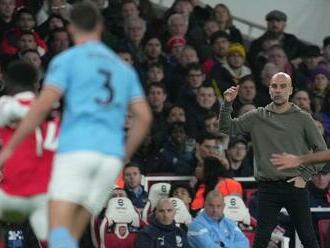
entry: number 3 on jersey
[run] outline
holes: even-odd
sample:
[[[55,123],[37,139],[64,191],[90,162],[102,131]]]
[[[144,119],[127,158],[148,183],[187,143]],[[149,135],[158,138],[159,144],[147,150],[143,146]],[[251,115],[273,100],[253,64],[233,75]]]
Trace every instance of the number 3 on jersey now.
[[[103,69],[99,69],[101,70],[98,70],[98,74],[99,72],[105,79],[103,83],[103,87],[107,92],[108,96],[104,99],[99,98],[101,97],[96,97],[95,100],[97,104],[104,105],[108,105],[112,102],[114,95],[114,91],[111,84],[111,72]]]

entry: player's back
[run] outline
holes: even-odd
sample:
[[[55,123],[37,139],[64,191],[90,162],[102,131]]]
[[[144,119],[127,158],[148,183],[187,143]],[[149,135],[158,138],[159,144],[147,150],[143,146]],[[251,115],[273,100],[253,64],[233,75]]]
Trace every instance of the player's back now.
[[[124,152],[124,136],[123,129],[128,103],[144,96],[135,71],[104,45],[100,42],[88,42],[74,47],[55,58],[52,62],[46,78],[46,84],[54,86],[63,91],[65,105],[58,152],[67,152],[81,150],[91,150],[122,157]]]

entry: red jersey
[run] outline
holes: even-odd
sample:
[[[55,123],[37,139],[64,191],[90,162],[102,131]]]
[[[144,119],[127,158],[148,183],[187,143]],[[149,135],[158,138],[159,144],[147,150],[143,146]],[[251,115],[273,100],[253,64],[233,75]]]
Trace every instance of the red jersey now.
[[[8,194],[19,196],[30,196],[47,192],[48,184],[50,176],[55,148],[56,148],[59,129],[59,121],[57,117],[53,120],[45,120],[35,131],[35,132],[25,138],[22,143],[18,145],[13,154],[6,162],[3,169],[3,179],[0,183],[0,187]],[[16,118],[16,121],[24,117],[35,96],[30,92],[24,92],[11,97],[5,96],[0,99],[0,117],[3,112],[4,116],[0,124],[0,137],[4,145],[9,141],[15,131],[15,127],[13,122]],[[4,120],[5,118],[6,125],[4,125]]]

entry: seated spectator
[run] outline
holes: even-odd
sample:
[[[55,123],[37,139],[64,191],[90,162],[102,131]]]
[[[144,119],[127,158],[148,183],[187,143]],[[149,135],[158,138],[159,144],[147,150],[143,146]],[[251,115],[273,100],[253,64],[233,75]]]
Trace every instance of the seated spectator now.
[[[269,63],[266,63],[262,69],[261,74],[259,80],[257,84],[257,95],[256,100],[259,104],[261,106],[265,106],[271,102],[271,101],[269,93],[269,86],[272,76],[277,73],[280,72],[280,69],[276,64],[268,62]]]
[[[166,115],[166,121],[171,124],[172,123],[176,122],[180,122],[185,123],[186,121],[186,117],[184,109],[179,105],[175,104],[173,104],[167,108]]]
[[[321,61],[322,60],[320,48],[318,46],[312,45],[307,45],[302,52],[301,55],[302,62],[298,65],[298,69],[297,70],[306,78],[307,78],[309,83],[311,83],[312,71],[317,68]]]
[[[205,75],[202,70],[201,65],[198,63],[191,63],[187,65],[186,69],[185,78],[186,78],[185,83],[180,89],[179,94],[178,101],[185,109],[189,109],[190,106],[196,103],[196,97],[198,89],[199,88],[200,88],[205,80]]]
[[[238,195],[242,198],[243,191],[242,187],[240,183],[228,177],[225,163],[229,163],[226,159],[218,156],[219,157],[207,157],[200,161],[198,163],[195,170],[195,175],[197,179],[196,187],[196,192],[195,197],[192,203],[192,208],[195,212],[203,207],[205,197],[207,193],[213,190],[217,190],[219,192],[224,196],[232,194]]]
[[[230,139],[229,146],[227,152],[227,156],[229,163],[230,169],[229,167],[228,175],[229,175],[233,177],[248,177],[253,176],[253,165],[251,161],[249,160],[247,156],[248,152],[248,144],[246,140],[242,137],[237,136],[239,137],[231,137]]]
[[[324,126],[325,131],[325,135],[328,137],[330,137],[330,91],[328,91],[325,96],[321,110],[319,114],[321,118],[322,122]]]
[[[323,60],[321,63],[323,63],[328,66],[330,65],[330,36],[328,36],[323,39],[323,46],[322,50]]]
[[[14,18],[14,14],[16,6],[16,1],[14,0],[0,0],[0,40],[2,40],[2,35],[7,31],[15,27]]]
[[[239,83],[240,78],[251,74],[251,70],[246,66],[244,65],[246,56],[245,48],[241,44],[237,43],[231,43],[227,51],[226,57],[226,61],[223,65],[218,64],[213,67],[209,74],[209,79],[216,82],[215,86],[216,86],[218,90],[222,93],[228,88]]]
[[[67,4],[67,0],[44,0],[42,6],[38,12],[36,17],[37,19],[37,25],[39,26],[44,23],[48,19],[50,15],[55,14],[59,15],[63,18],[67,20],[69,19],[69,13],[72,8],[72,7],[68,2]]]
[[[195,137],[204,130],[204,120],[205,116],[207,116],[209,112],[213,112],[219,114],[220,105],[215,92],[214,88],[209,84],[205,84],[198,88],[196,98],[195,104],[192,103],[188,108],[188,105],[186,109],[187,115],[187,123],[189,127],[189,130],[191,130]]]
[[[312,111],[311,108],[311,101],[310,96],[308,92],[309,91],[303,90],[299,90],[294,92],[291,98],[291,101],[303,110],[309,113],[313,112]]]
[[[314,120],[316,126],[317,126],[320,133],[324,139],[326,143],[328,148],[330,147],[330,138],[327,134],[326,136],[324,125],[321,117],[317,114],[313,114],[312,116]]]
[[[226,61],[226,57],[229,46],[230,45],[229,36],[226,32],[222,31],[215,31],[210,37],[210,43],[212,51],[211,52],[211,58],[205,60],[202,65],[203,71],[208,77],[214,65],[223,65]]]
[[[233,25],[233,18],[229,9],[225,4],[219,3],[221,4],[218,4],[214,7],[212,15],[215,20],[218,24],[220,29],[221,30],[229,34],[229,38],[231,42],[236,42],[242,44],[243,44],[243,38],[241,33],[240,30]]]
[[[326,94],[329,91],[330,87],[330,70],[324,67],[320,66],[311,71],[311,90],[312,88],[311,97],[313,109],[315,113],[319,113],[323,104]]]
[[[125,185],[124,188],[126,192],[127,196],[132,202],[135,208],[140,211],[143,209],[148,200],[148,194],[144,189],[144,188],[141,183],[142,177],[140,169],[138,164],[131,162],[127,163],[123,171]]]
[[[185,123],[175,122],[170,125],[168,132],[169,137],[165,144],[163,145],[158,154],[159,160],[159,168],[156,172],[161,172],[174,173],[177,175],[192,175],[194,166],[194,158],[193,151],[186,150],[186,146],[187,136],[185,129]]]
[[[245,76],[251,74],[251,70],[246,65],[245,67],[246,52],[244,46],[238,43],[232,43],[229,47],[227,53],[227,62],[228,63],[224,64],[224,67],[230,74],[234,83],[237,84],[239,83],[239,79],[240,79]]]
[[[253,75],[247,75],[239,79],[238,83],[240,86],[238,94],[238,96],[235,100],[233,104],[233,111],[232,115],[233,117],[237,117],[239,108],[246,104],[252,104],[256,105],[256,101],[255,100],[257,92],[256,91],[256,87],[255,82],[252,76]]]
[[[160,247],[169,248],[187,248],[188,246],[186,234],[181,228],[177,227],[174,220],[175,214],[175,209],[171,201],[165,198],[158,201],[154,214],[150,221],[150,225],[145,227],[138,233],[136,243],[136,248],[156,248]]]
[[[267,22],[267,29],[264,34],[263,34],[258,38],[253,41],[250,46],[249,53],[249,64],[254,65],[256,61],[257,56],[262,49],[263,40],[267,37],[269,33],[277,38],[279,44],[283,46],[286,54],[288,54],[288,59],[291,60],[296,58],[300,56],[302,51],[305,46],[303,42],[298,39],[295,35],[284,32],[287,26],[287,16],[284,12],[277,10],[273,10],[264,17]]]
[[[211,248],[222,247],[232,247],[247,248],[249,247],[249,243],[247,239],[234,222],[223,215],[224,205],[224,198],[222,194],[217,191],[213,190],[207,194],[204,206],[204,211],[200,213],[188,228],[188,241],[191,248],[203,248],[207,247]]]
[[[171,188],[169,193],[169,197],[176,197],[182,200],[189,211],[190,211],[190,205],[192,201],[193,197],[193,194],[192,189],[189,184],[185,183],[179,183],[179,182],[171,185]]]
[[[59,15],[56,14],[52,14],[45,23],[38,27],[37,28],[38,33],[47,41],[51,32],[56,29],[62,28],[66,28],[67,24],[68,26],[68,21],[63,18]]]
[[[171,36],[167,42],[167,48],[169,52],[168,51],[169,62],[172,66],[176,66],[177,65],[180,58],[181,54],[183,50],[186,45],[186,41],[184,37],[180,36]]]
[[[308,184],[310,207],[322,207],[329,208],[330,206],[330,171],[327,171],[326,167],[317,175],[313,176],[312,181]],[[330,212],[320,212],[318,213],[312,213],[312,216],[315,224],[317,225],[318,220],[323,219],[330,219]]]
[[[165,105],[167,98],[167,92],[166,88],[164,84],[155,82],[156,83],[151,83],[148,89],[147,96],[148,101],[153,113],[153,121],[150,131],[151,129],[151,134],[153,141],[158,145],[158,149],[165,142],[167,133],[166,130],[167,125],[165,115]]]
[[[153,63],[151,63],[147,65],[146,72],[146,79],[144,84],[144,88],[147,89],[150,84],[154,82],[156,82],[161,83],[164,79],[164,69],[162,64],[157,62]]]
[[[268,62],[274,63],[277,66],[281,72],[284,72],[288,74],[292,78],[293,86],[296,89],[304,89],[308,88],[309,81],[307,77],[306,77],[291,64],[289,60],[286,52],[283,47],[279,45],[275,45],[270,48],[270,49],[268,53]]]
[[[253,104],[245,104],[241,106],[238,111],[238,117],[239,117],[248,112],[253,110],[257,109],[255,105]]]
[[[215,134],[219,132],[219,115],[218,115],[213,112],[209,112],[204,118],[204,121],[205,131],[212,134]]]

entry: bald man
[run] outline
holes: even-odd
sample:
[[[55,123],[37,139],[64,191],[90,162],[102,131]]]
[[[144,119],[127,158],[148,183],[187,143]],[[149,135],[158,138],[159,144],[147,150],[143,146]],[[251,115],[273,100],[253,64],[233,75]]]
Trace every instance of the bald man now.
[[[188,248],[188,244],[186,234],[180,227],[177,227],[174,219],[175,217],[175,209],[171,201],[167,197],[159,200],[156,206],[154,214],[151,218],[149,227],[147,226],[139,232],[137,238],[135,248],[156,248],[160,247],[165,248]]]
[[[224,247],[237,248],[249,248],[249,243],[247,239],[234,222],[228,218],[224,217],[223,212],[225,204],[223,195],[215,190],[211,191],[207,194],[204,206],[204,211],[200,213],[188,228],[188,241],[191,248],[205,248],[203,247],[212,248]]]
[[[270,161],[272,153],[281,153],[286,152],[299,155],[304,154],[312,150],[317,151],[326,150],[326,145],[313,120],[310,115],[302,110],[292,103],[289,102],[289,98],[293,91],[291,79],[289,75],[280,71],[272,77],[269,86],[269,92],[272,102],[265,107],[256,109],[249,112],[236,119],[231,119],[232,103],[236,97],[238,92],[238,87],[232,87],[224,92],[224,105],[221,110],[220,117],[220,122],[221,132],[228,133],[250,133],[254,148],[255,167],[254,171],[255,177],[258,183],[259,199],[258,206],[258,224],[256,237],[254,247],[262,248],[267,247],[272,232],[277,223],[277,217],[282,207],[286,208],[297,229],[298,234],[304,247],[314,248],[319,247],[313,230],[308,200],[308,193],[305,188],[306,182],[310,180],[312,176],[322,169],[323,165],[306,165],[296,168],[288,170],[278,170]]]

